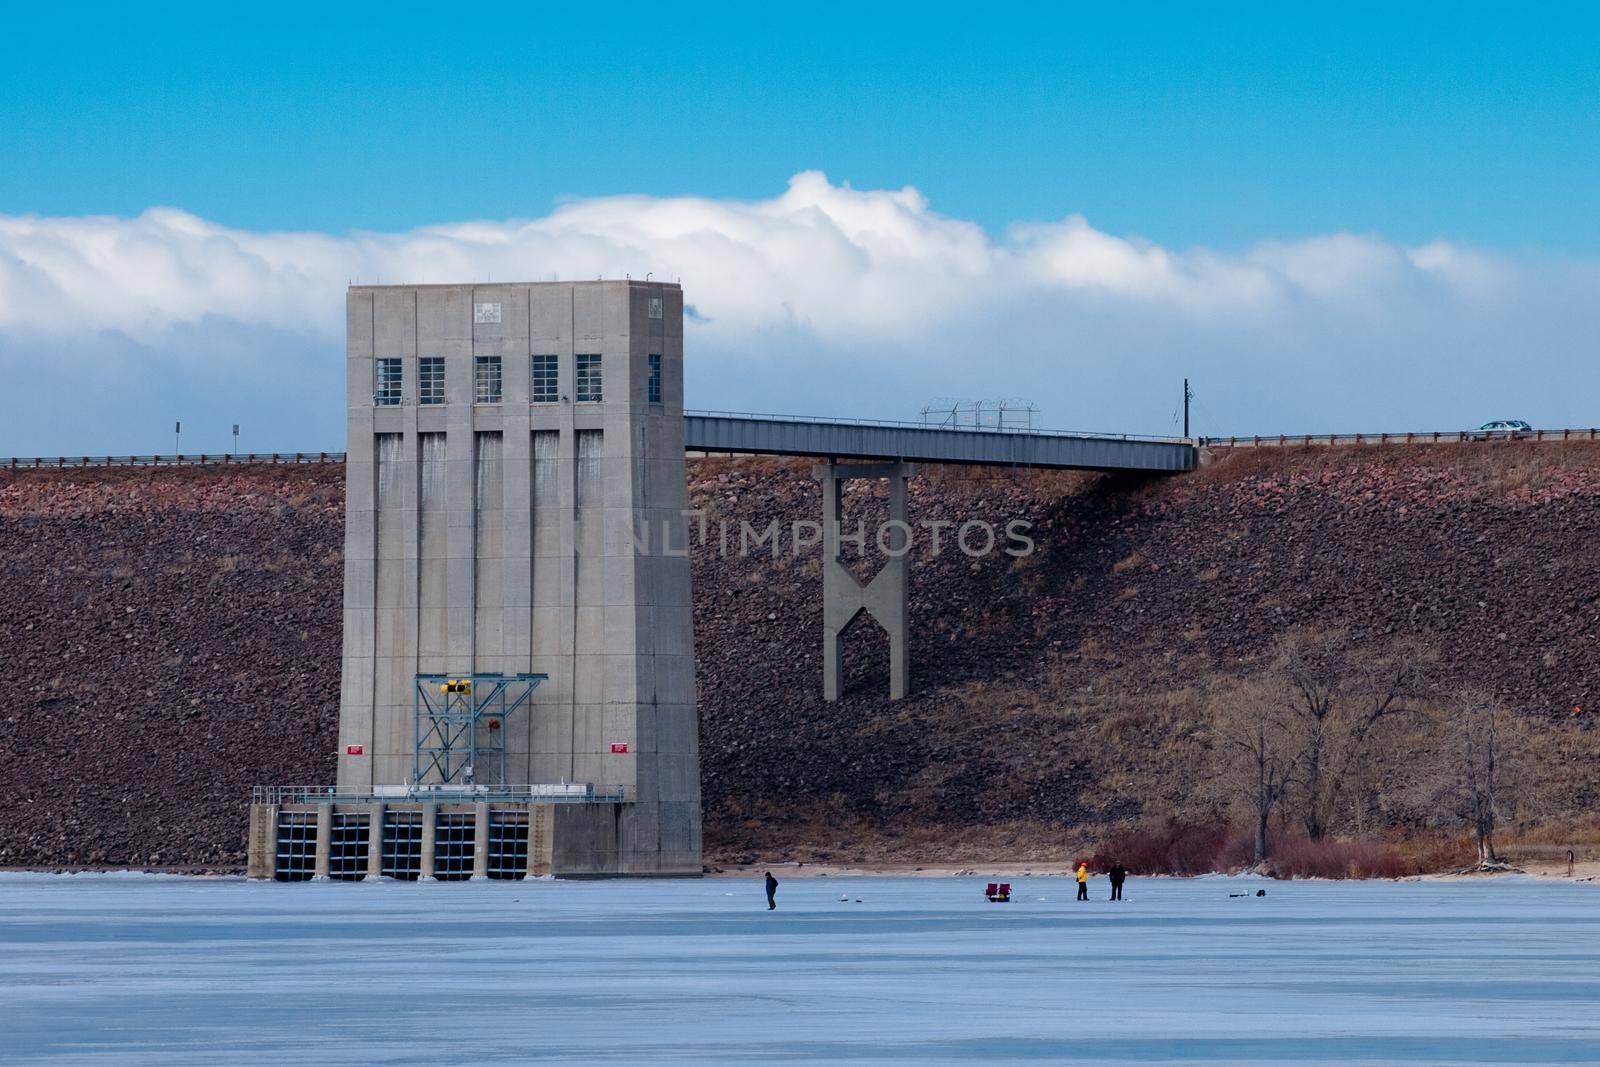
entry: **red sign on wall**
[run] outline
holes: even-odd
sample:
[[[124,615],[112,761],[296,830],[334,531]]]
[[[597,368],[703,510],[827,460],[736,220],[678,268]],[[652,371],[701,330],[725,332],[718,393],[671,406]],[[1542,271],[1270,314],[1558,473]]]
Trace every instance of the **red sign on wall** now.
[[[611,753],[616,754],[626,754],[628,751],[628,747],[627,743],[612,743],[610,746]]]
[[[364,754],[364,746],[359,744],[352,744],[346,746],[346,755],[358,756]]]

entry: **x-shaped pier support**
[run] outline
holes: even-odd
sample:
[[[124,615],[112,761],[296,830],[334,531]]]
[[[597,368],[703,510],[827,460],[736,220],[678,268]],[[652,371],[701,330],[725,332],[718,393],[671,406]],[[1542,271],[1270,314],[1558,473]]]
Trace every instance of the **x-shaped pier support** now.
[[[813,476],[821,483],[823,502],[823,548],[822,567],[824,610],[824,698],[830,702],[838,701],[842,685],[842,633],[863,611],[876,620],[888,634],[890,645],[890,699],[902,699],[908,691],[909,673],[908,628],[908,558],[912,545],[912,532],[907,519],[907,480],[917,472],[914,464],[894,462],[844,464],[831,460],[813,467]],[[842,483],[852,479],[887,479],[889,483],[889,519],[881,530],[865,532],[866,543],[880,546],[889,558],[882,568],[865,586],[840,562]]]

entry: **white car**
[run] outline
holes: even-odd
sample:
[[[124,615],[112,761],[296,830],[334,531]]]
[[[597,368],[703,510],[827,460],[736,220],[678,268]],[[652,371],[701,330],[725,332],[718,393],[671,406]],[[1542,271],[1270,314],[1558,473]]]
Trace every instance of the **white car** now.
[[[1533,434],[1534,430],[1527,422],[1520,420],[1497,420],[1485,424],[1476,430],[1471,432],[1471,438],[1478,440],[1484,440],[1492,438],[1517,438]]]

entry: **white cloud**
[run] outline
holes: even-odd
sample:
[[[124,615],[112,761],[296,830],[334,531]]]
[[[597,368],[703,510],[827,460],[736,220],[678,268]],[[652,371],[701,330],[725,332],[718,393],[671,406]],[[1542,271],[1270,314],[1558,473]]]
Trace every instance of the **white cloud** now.
[[[928,395],[1029,395],[1044,405],[1048,424],[1144,431],[1168,429],[1175,378],[1194,376],[1216,415],[1207,432],[1254,432],[1445,428],[1501,414],[1577,424],[1595,418],[1578,404],[1600,381],[1595,354],[1600,273],[1593,264],[1536,260],[1438,241],[1412,248],[1351,232],[1263,243],[1242,250],[1178,249],[1098,230],[1081,216],[1016,224],[996,238],[971,221],[940,215],[916,189],[858,190],[806,171],[773,199],[750,201],[632,196],[575,200],[540,218],[462,222],[397,233],[256,232],[225,227],[174,208],[153,208],[134,218],[0,216],[0,366],[20,371],[53,447],[78,448],[83,427],[55,429],[47,406],[74,374],[113,367],[150,378],[149,407],[180,388],[203,403],[197,368],[233,375],[231,398],[310,395],[282,424],[301,418],[325,440],[338,433],[343,290],[347,282],[529,281],[623,276],[681,279],[698,316],[690,325],[690,404],[906,417]],[[0,441],[0,453],[29,450],[26,442]],[[123,416],[107,401],[108,435]]]
[[[806,171],[777,198],[755,202],[630,196],[580,200],[533,220],[461,222],[394,234],[262,233],[223,227],[179,210],[154,207],[135,218],[0,216],[0,331],[46,335],[108,328],[148,342],[173,325],[217,317],[325,338],[338,335],[342,289],[348,280],[403,282],[613,277],[626,273],[683,279],[689,299],[724,337],[797,324],[824,340],[867,335],[911,337],[982,309],[1053,295],[1111,298],[1152,311],[1207,316],[1262,313],[1294,299],[1341,302],[1413,285],[1457,287],[1485,299],[1513,272],[1490,256],[1443,242],[1411,250],[1350,233],[1266,244],[1238,254],[1172,249],[1099,231],[1080,216],[1017,225],[997,241],[972,222],[940,216],[917,190],[859,191]]]

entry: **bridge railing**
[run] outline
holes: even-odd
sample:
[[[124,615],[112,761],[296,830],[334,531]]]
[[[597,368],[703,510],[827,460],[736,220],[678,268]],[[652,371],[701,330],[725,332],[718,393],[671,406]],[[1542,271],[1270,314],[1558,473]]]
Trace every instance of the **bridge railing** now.
[[[1430,432],[1204,437],[1195,439],[1200,445],[1217,448],[1432,444],[1495,441],[1520,441],[1539,442],[1600,440],[1600,428],[1571,428],[1555,430],[1512,431],[1436,431]],[[0,470],[62,469],[124,467],[188,467],[193,466],[342,464],[347,457],[345,452],[287,452],[281,453],[18,457],[0,458]],[[1177,443],[1187,443],[1184,438],[1074,431],[1018,429],[964,426],[933,426],[924,423],[858,419],[808,419],[801,417],[755,413],[712,411],[686,411],[687,416],[943,430],[978,433]]]
[[[618,803],[628,800],[629,787],[618,785],[596,790],[592,785],[580,783],[457,785],[342,787],[331,785],[256,785],[252,787],[252,803],[281,805],[348,804],[391,803],[395,804],[501,802],[536,803]]]
[[[170,467],[193,466],[331,464],[344,463],[346,456],[345,452],[287,453],[135,455],[112,456],[14,457],[0,460],[0,470],[112,467]]]
[[[1189,439],[1178,437],[1070,430],[1059,430],[962,424],[944,424],[915,421],[868,419],[840,417],[815,417],[766,413],[712,410],[687,410],[683,413],[689,418],[737,419],[822,425],[855,426],[1020,436],[1050,437],[1101,440],[1116,440],[1182,444],[1191,443]]]
[[[1415,445],[1496,441],[1513,441],[1544,442],[1586,440],[1600,440],[1600,428],[1567,428],[1569,429],[1520,431],[1498,430],[1490,431],[1480,430],[1386,433],[1302,435],[1264,435],[1244,437],[1203,437],[1199,439],[1200,445],[1215,448],[1235,448],[1364,445]]]

